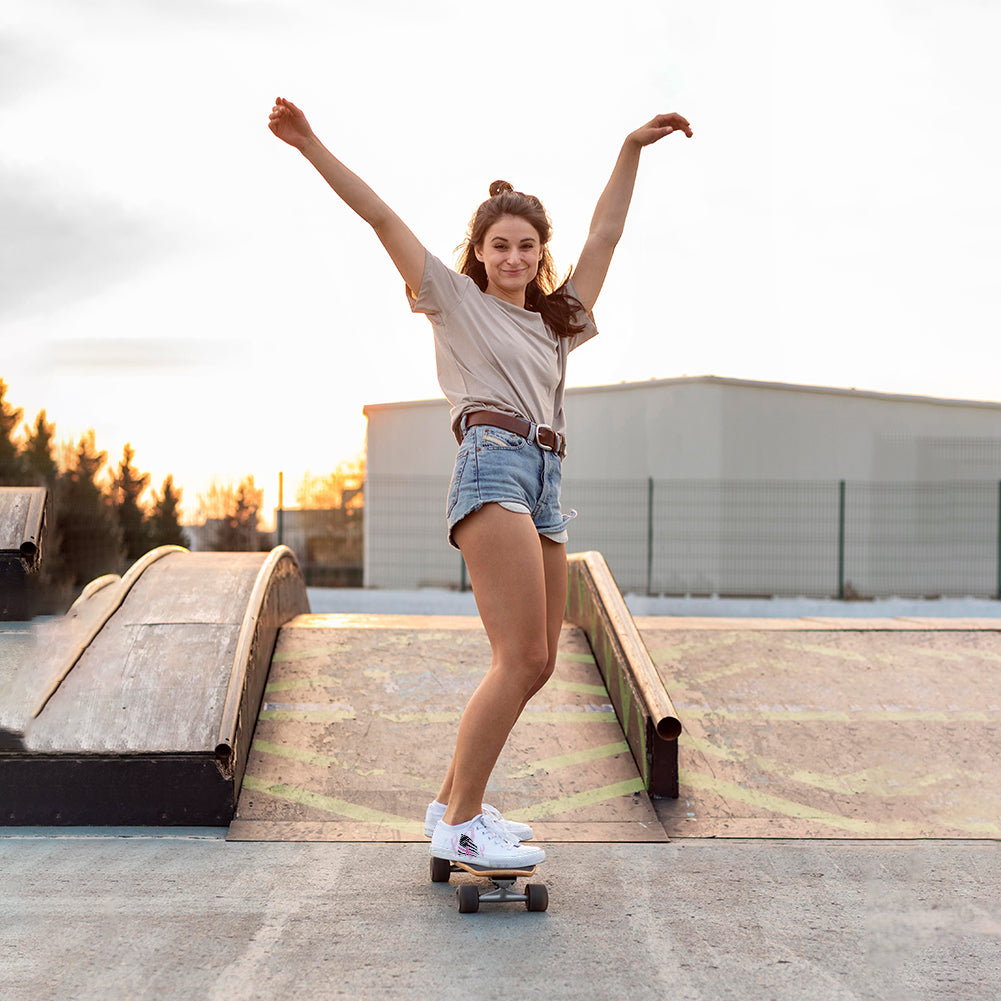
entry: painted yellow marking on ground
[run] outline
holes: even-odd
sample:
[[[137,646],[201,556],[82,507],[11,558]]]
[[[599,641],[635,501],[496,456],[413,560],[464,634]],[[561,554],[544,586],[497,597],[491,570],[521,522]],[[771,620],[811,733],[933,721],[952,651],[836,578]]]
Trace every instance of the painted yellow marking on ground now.
[[[693,683],[705,684],[750,671],[774,670],[776,659],[774,654],[745,658],[714,669],[701,671],[691,676]],[[866,663],[870,659],[852,651],[842,651],[837,649],[809,644],[794,643],[783,637],[775,642],[782,642],[784,650],[791,647],[801,652],[816,654],[826,654],[848,660]],[[815,672],[827,672],[830,668],[830,664],[819,660],[804,660],[796,662],[796,670],[799,675]],[[683,660],[681,666],[683,672],[685,666]]]
[[[995,837],[1001,834],[1001,827],[990,823],[957,821],[953,818],[938,816],[927,824],[901,820],[881,822],[845,817],[780,797],[774,796],[743,787],[731,782],[685,769],[679,769],[679,780],[684,797],[684,787],[712,792],[723,798],[740,802],[790,818],[813,821],[837,829],[871,838],[912,838],[931,837],[944,826],[950,827],[983,837]]]
[[[463,714],[459,711],[443,711],[437,712],[392,713],[382,712],[377,714],[379,718],[394,723],[443,723],[458,722]]]
[[[642,791],[646,788],[641,777],[637,778],[537,804],[507,814],[509,819],[523,821],[556,815]]]
[[[592,685],[551,679],[546,686],[546,690],[557,690],[608,697],[608,692],[604,685]]]
[[[899,836],[918,837],[927,832],[927,828],[917,823],[906,821],[884,823],[845,817],[779,797],[748,789],[731,782],[687,770],[681,769],[679,773],[679,783],[682,787],[682,796],[686,787],[712,792],[726,799],[733,800],[788,817],[804,820],[811,820],[834,828],[869,837],[888,838]]]
[[[244,776],[244,785],[254,791],[264,793],[291,802],[312,807],[334,815],[346,817],[362,822],[390,826],[410,834],[423,834],[423,822],[410,818],[405,818],[283,784],[270,784],[251,776]]]
[[[715,650],[735,645],[739,640],[746,640],[746,634],[733,631],[721,632],[700,632],[697,639],[692,639],[681,642],[658,647],[649,651],[652,659],[656,661],[661,660],[682,661],[693,651]]]
[[[327,768],[333,767],[337,763],[335,758],[296,748],[259,739],[255,739],[253,743],[253,749],[262,753],[269,754],[309,764]]]
[[[259,719],[264,720],[299,722],[314,722],[327,723],[357,719],[357,714],[352,710],[262,710],[259,715]]]
[[[272,663],[281,663],[326,656],[336,652],[348,649],[351,644],[345,641],[336,641],[324,645],[286,651],[277,651],[272,658]]]
[[[759,671],[770,666],[757,660],[739,660],[713,670],[705,670],[689,676],[692,684],[701,685],[750,671]]]
[[[507,777],[511,779],[526,777],[533,774],[537,771],[551,772],[559,769],[609,757],[629,751],[629,744],[625,741],[617,742],[532,762],[513,772],[509,773]]]
[[[751,754],[738,748],[722,747],[704,739],[682,733],[678,746],[690,747],[707,756],[740,763],[751,762],[762,771],[805,785],[840,794],[858,793],[886,798],[906,798],[926,795],[928,787],[961,778],[973,785],[985,782],[985,776],[971,772],[951,772],[947,774],[930,774],[918,777],[910,776],[907,783],[902,782],[900,773],[888,768],[874,768],[841,775],[826,774],[796,768],[785,762]]]
[[[618,725],[618,719],[613,711],[550,712],[533,712],[529,711],[521,717],[520,723],[613,723]],[[461,712],[397,713],[382,712],[378,714],[379,718],[396,723],[428,722],[433,723],[456,722],[461,718]]]
[[[863,654],[850,650],[846,650],[833,646],[829,646],[796,640],[784,636],[776,641],[784,650],[794,650],[819,656],[832,657],[858,663],[865,663],[869,658]]]
[[[314,677],[301,679],[293,679],[269,683],[264,689],[265,693],[307,688],[338,686],[343,684],[342,679],[327,675],[319,675]]]
[[[284,744],[278,744],[256,738],[253,743],[253,749],[262,753],[269,754],[325,768],[338,767],[345,770],[351,771],[364,777],[385,774],[385,769],[379,769],[365,770],[350,766],[332,756],[327,756],[304,750]]]
[[[557,656],[557,660],[592,664],[595,663],[593,655],[589,654],[569,652],[560,652]]]

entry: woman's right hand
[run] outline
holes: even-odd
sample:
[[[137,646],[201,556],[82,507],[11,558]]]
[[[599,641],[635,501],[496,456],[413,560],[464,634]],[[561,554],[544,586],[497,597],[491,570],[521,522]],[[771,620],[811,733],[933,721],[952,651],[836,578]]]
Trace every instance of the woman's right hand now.
[[[277,137],[292,146],[301,150],[308,141],[316,138],[303,112],[291,102],[278,96],[269,118],[269,128]]]

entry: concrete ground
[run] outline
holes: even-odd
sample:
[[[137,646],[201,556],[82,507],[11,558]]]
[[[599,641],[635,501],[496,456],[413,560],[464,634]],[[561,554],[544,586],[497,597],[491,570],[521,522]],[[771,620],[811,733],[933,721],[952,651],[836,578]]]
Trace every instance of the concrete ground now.
[[[550,911],[531,914],[518,904],[488,907],[473,916],[456,912],[454,887],[429,882],[426,844],[226,842],[224,829],[0,829],[0,1001],[311,1001],[315,999],[597,999],[721,1001],[939,1001],[994,1001],[1001,992],[1001,842],[968,840],[677,839],[667,844],[547,844],[549,856],[537,875],[550,889]],[[326,607],[331,596],[310,591],[312,610],[475,615],[470,595],[421,594],[402,606],[396,593],[337,594],[338,609]],[[996,615],[998,604],[917,609],[875,604],[870,615]],[[749,615],[717,601],[711,608],[630,607],[634,614]],[[753,612],[758,616],[849,615],[849,610],[760,605]]]
[[[0,829],[0,996],[8,1001],[68,1001],[134,999],[201,1001],[368,999],[690,999],[694,1001],[773,1001],[845,999],[994,1001],[1001,983],[1001,859],[997,842],[935,842],[683,840],[650,845],[554,845],[538,874],[550,886],[550,911],[530,914],[520,905],[497,905],[468,916],[456,912],[454,888],[428,882],[426,846],[334,843],[226,843],[222,831],[38,831]]]

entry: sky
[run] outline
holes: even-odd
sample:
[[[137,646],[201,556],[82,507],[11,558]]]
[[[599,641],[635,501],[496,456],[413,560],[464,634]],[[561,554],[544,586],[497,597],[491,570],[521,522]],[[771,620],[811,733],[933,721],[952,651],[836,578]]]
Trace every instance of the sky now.
[[[997,338],[1001,316],[1001,137],[997,129],[999,7],[985,0],[857,0],[820,4],[796,0],[598,3],[582,0],[509,6],[458,0],[338,0],[20,0],[0,10],[0,376],[29,420],[44,407],[62,440],[91,429],[116,463],[127,440],[156,486],[173,473],[189,518],[210,481],[254,476],[271,508],[284,470],[287,501],[304,472],[325,473],[364,448],[364,404],[438,397],[430,324],[409,311],[401,280],[370,229],[344,206],[305,160],[266,129],[277,94],[298,103],[327,147],[372,185],[429,248],[451,265],[471,214],[497,177],[540,196],[554,221],[553,254],[562,273],[572,266],[624,136],[659,112],[678,111],[691,121],[696,138],[673,135],[644,151],[627,227],[594,313],[602,335],[571,356],[570,387],[703,374],[945,397],[1000,400]]]

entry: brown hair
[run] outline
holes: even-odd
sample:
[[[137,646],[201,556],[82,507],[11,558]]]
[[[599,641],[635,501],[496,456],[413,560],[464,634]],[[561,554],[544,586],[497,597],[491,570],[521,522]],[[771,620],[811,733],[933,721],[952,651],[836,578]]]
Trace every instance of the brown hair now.
[[[476,258],[475,248],[482,245],[488,230],[503,216],[518,216],[529,222],[537,231],[542,249],[538,272],[526,289],[525,308],[540,313],[547,327],[558,337],[569,337],[581,332],[586,324],[576,319],[576,314],[584,309],[579,300],[565,289],[569,274],[560,283],[548,247],[552,226],[545,209],[538,197],[515,191],[508,181],[495,181],[489,186],[490,198],[479,206],[470,221],[465,241],[459,248],[458,271],[472,278],[483,292],[488,287],[485,265]]]

